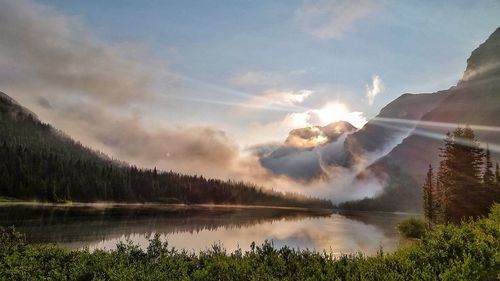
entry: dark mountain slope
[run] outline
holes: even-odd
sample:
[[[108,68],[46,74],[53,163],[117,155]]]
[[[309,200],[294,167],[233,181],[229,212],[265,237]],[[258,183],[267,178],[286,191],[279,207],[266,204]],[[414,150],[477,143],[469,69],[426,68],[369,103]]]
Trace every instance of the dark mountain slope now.
[[[266,192],[255,186],[237,182],[208,179],[198,176],[188,176],[170,172],[161,172],[157,170],[141,169],[114,161],[104,155],[85,147],[48,125],[43,123],[30,111],[20,105],[7,95],[0,93],[0,195],[27,200],[35,200],[56,202],[69,200],[86,202],[101,201],[140,202],[159,202],[197,204],[205,203],[311,207],[331,207],[330,202],[272,192]]]
[[[413,211],[421,209],[421,185],[429,162],[437,167],[438,162],[439,148],[442,144],[443,135],[448,131],[452,131],[459,125],[473,125],[500,127],[500,27],[482,44],[472,52],[471,57],[467,60],[468,64],[462,80],[454,87],[448,90],[444,99],[433,109],[423,116],[420,123],[404,141],[393,149],[390,153],[373,164],[367,169],[378,175],[386,175],[388,180],[384,193],[377,198],[364,200],[360,202],[345,204],[349,207],[361,209],[373,209],[395,211]],[[500,132],[476,129],[476,134],[479,141],[484,144],[488,143],[493,146],[500,144]],[[449,126],[436,126],[431,124],[450,123]],[[499,159],[499,154],[493,154],[494,158]]]
[[[377,152],[381,152],[392,145],[394,141],[406,136],[414,129],[417,124],[408,123],[406,124],[396,124],[390,121],[391,119],[419,121],[423,115],[427,113],[439,104],[448,95],[448,91],[442,91],[431,94],[404,94],[384,107],[376,117],[371,120],[360,129],[347,137],[345,143],[345,166],[351,166],[355,163],[356,159],[362,158],[368,153]]]

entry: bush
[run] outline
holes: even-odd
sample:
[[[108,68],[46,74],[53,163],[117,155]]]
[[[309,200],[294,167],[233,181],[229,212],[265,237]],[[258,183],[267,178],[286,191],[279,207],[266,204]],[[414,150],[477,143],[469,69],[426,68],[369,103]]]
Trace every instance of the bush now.
[[[400,234],[404,236],[406,238],[411,238],[418,239],[422,238],[428,229],[428,225],[426,221],[425,220],[412,217],[406,220],[405,220],[398,224],[397,228]]]

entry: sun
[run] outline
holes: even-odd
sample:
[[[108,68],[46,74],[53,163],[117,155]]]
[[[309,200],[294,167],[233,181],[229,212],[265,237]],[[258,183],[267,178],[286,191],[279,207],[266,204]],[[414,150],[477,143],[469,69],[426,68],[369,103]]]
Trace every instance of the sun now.
[[[361,128],[367,121],[363,116],[363,112],[354,112],[349,109],[346,105],[340,102],[329,102],[319,109],[314,112],[318,119],[319,123],[325,125],[329,124],[333,122],[342,121],[346,121],[350,123],[357,128]]]
[[[345,104],[337,102],[329,102],[316,112],[322,124],[323,123],[329,123],[338,121],[342,120],[349,114],[349,110]]]

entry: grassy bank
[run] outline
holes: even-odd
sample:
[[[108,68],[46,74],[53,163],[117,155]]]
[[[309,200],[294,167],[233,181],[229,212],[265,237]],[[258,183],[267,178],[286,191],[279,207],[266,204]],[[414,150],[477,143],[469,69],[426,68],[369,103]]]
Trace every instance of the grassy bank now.
[[[3,230],[0,234],[0,280],[7,280],[497,280],[500,276],[500,205],[496,205],[488,218],[465,222],[459,225],[442,225],[425,233],[421,239],[390,254],[380,253],[376,256],[351,255],[335,259],[330,254],[307,251],[298,251],[287,248],[275,249],[268,243],[252,247],[251,251],[227,253],[219,246],[215,246],[210,250],[196,254],[175,250],[156,238],[151,239],[148,249],[143,251],[135,245],[120,244],[115,251],[71,251],[52,245],[27,245],[20,234],[10,230]]]

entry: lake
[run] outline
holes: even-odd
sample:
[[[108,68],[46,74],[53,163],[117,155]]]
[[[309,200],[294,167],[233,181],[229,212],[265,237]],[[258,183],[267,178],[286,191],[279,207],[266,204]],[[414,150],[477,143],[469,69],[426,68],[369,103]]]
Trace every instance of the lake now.
[[[63,205],[35,204],[1,204],[0,209],[0,226],[14,225],[17,230],[25,234],[28,241],[36,243],[55,243],[71,249],[87,247],[92,250],[97,249],[114,249],[117,242],[128,240],[145,248],[148,244],[148,238],[157,233],[161,234],[161,238],[167,240],[170,246],[196,252],[207,249],[214,244],[222,244],[229,252],[237,249],[248,250],[253,240],[258,246],[266,240],[271,241],[276,248],[286,245],[295,248],[330,252],[335,255],[362,252],[369,255],[376,253],[381,247],[387,252],[394,250],[400,243],[396,228],[397,223],[409,217],[409,214],[355,212],[282,208],[228,206],[188,206],[141,204],[85,204]]]

